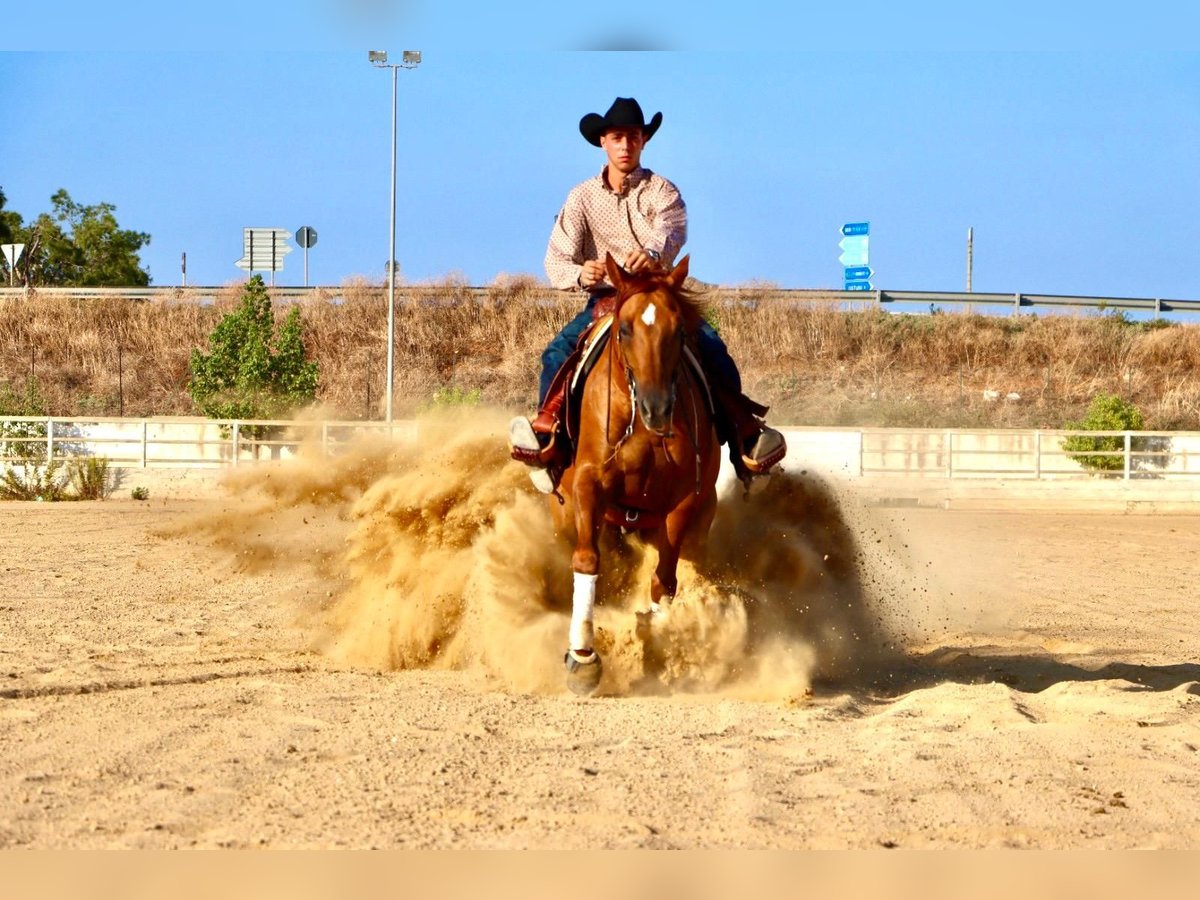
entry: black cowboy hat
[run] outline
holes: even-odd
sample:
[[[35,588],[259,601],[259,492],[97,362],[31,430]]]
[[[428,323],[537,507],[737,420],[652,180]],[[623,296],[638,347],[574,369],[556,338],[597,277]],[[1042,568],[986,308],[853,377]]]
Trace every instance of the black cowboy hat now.
[[[639,127],[643,130],[645,139],[649,140],[658,129],[662,121],[662,113],[658,111],[647,125],[642,110],[636,99],[618,97],[603,117],[595,113],[589,113],[581,119],[579,127],[581,133],[587,141],[595,146],[600,146],[600,137],[609,129],[621,127]]]

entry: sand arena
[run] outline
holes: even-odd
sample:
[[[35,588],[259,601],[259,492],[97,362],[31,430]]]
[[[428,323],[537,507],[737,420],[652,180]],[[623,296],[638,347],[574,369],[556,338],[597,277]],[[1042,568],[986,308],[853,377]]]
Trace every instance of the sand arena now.
[[[6,596],[0,606],[0,845],[46,847],[991,847],[1193,847],[1200,832],[1200,678],[1193,621],[1199,517],[874,509],[813,473],[789,472],[751,497],[724,496],[705,564],[681,569],[681,590],[668,621],[666,678],[646,682],[632,613],[647,596],[652,553],[633,541],[614,543],[605,559],[596,624],[607,671],[598,696],[584,701],[565,693],[561,662],[570,602],[569,550],[553,535],[544,503],[505,455],[499,418],[481,414],[450,426],[437,452],[367,443],[334,460],[310,459],[238,470],[211,500],[0,505]]]

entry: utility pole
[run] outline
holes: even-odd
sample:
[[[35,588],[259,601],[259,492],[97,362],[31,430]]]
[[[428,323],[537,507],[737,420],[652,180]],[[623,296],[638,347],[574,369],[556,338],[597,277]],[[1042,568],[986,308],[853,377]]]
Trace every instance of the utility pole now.
[[[972,292],[973,258],[973,227],[969,227],[967,234],[966,279],[966,290],[968,293]]]

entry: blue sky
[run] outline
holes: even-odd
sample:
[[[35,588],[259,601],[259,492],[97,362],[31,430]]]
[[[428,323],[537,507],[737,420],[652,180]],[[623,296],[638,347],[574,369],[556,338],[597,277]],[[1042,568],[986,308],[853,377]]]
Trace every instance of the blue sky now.
[[[1157,7],[1121,22],[1061,5],[1049,12],[1032,4],[983,5],[967,15],[960,4],[927,4],[925,18],[868,2],[842,7],[745,2],[723,19],[686,13],[681,3],[639,5],[641,18],[581,14],[564,21],[560,6],[536,2],[501,6],[417,0],[303,0],[243,8],[215,0],[174,4],[168,12],[137,1],[106,17],[85,5],[48,23],[22,5],[0,36],[0,180],[10,207],[31,220],[61,186],[79,203],[113,202],[121,225],[153,235],[142,257],[156,284],[178,284],[180,252],[186,251],[191,284],[237,281],[243,227],[316,228],[320,241],[310,252],[310,283],[337,284],[355,275],[381,280],[387,259],[391,76],[368,65],[367,49],[422,49],[422,66],[399,74],[398,258],[406,278],[421,281],[455,273],[483,285],[502,272],[539,274],[549,227],[570,186],[599,171],[603,157],[577,133],[578,118],[631,94],[665,118],[643,161],[679,185],[689,205],[693,274],[725,285],[757,280],[798,288],[841,286],[837,229],[844,222],[869,220],[875,285],[896,290],[963,290],[966,228],[975,231],[974,288],[980,290],[1200,299],[1200,270],[1192,263],[1200,238],[1200,58],[1198,13]],[[302,283],[302,251],[296,248],[276,283]],[[624,52],[579,47],[665,48]]]

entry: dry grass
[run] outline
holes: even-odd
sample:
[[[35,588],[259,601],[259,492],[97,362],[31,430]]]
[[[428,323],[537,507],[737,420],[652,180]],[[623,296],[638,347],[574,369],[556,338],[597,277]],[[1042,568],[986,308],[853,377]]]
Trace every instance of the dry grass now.
[[[1200,430],[1200,327],[1192,324],[1155,328],[1098,315],[1005,318],[962,314],[898,317],[873,310],[845,313],[818,302],[795,306],[770,297],[770,285],[751,285],[736,289],[712,288],[708,293],[712,313],[735,358],[741,363],[748,392],[773,407],[772,419],[778,423],[952,427],[1059,427],[1081,417],[1096,392],[1117,392],[1140,407],[1150,428]],[[0,382],[19,392],[32,374],[55,415],[181,415],[197,413],[186,391],[190,350],[207,347],[207,337],[223,313],[235,305],[241,287],[232,284],[215,305],[37,298],[0,301]],[[499,277],[481,302],[472,302],[462,278],[397,290],[395,412],[403,417],[427,405],[439,389],[478,390],[486,403],[527,412],[533,404],[541,349],[579,307],[578,298],[562,298],[529,275]],[[340,305],[319,293],[302,306],[307,345],[321,372],[319,395],[326,416],[380,418],[385,380],[386,289],[362,280],[345,283]]]

